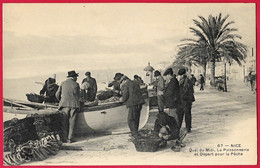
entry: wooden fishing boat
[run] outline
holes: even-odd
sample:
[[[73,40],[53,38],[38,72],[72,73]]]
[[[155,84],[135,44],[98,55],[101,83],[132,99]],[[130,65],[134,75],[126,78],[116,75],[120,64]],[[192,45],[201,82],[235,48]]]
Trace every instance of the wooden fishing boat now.
[[[86,134],[96,132],[105,132],[109,134],[126,133],[130,131],[127,122],[128,110],[123,102],[116,101],[118,102],[100,103],[95,106],[84,106],[82,110],[78,114],[76,124],[74,130],[75,134]],[[36,114],[34,113],[41,114],[54,113],[58,111],[58,105],[53,105],[23,101],[8,99],[3,100],[4,105],[3,109],[4,113],[3,117],[5,121],[11,119],[15,117],[19,119],[26,117],[27,115]],[[149,99],[146,99],[141,111],[139,129],[143,128],[148,121],[149,113]]]

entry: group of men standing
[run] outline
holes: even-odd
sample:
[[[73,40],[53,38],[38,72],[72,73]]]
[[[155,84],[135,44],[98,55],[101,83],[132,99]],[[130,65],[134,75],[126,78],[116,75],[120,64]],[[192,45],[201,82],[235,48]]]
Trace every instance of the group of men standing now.
[[[187,77],[185,69],[180,69],[178,72],[179,81],[176,77],[171,68],[168,68],[163,75],[166,79],[166,80],[162,77],[160,71],[155,71],[154,75],[157,80],[156,84],[158,103],[159,114],[165,114],[164,107],[169,108],[168,115],[174,118],[178,127],[181,128],[183,118],[185,115],[185,120],[187,131],[190,132],[192,127],[191,124],[191,108],[192,104],[195,100],[194,95],[193,85],[190,79]],[[96,80],[92,78],[90,72],[85,72],[86,78],[82,82],[81,88],[77,82],[78,74],[74,71],[69,71],[68,74],[67,79],[61,83],[57,90],[55,94],[56,99],[59,101],[59,110],[65,113],[67,118],[65,122],[65,128],[63,133],[67,138],[67,143],[73,143],[73,132],[77,113],[80,109],[80,98],[83,97],[89,101],[93,101],[95,99],[97,91],[97,87]],[[137,138],[141,135],[138,132],[139,123],[142,106],[145,102],[143,94],[140,87],[140,80],[136,80],[137,78],[136,76],[135,80],[131,80],[125,75],[120,73],[116,73],[114,78],[114,82],[110,85],[114,86],[114,90],[119,91],[122,96],[120,99],[121,101],[126,102],[126,106],[128,109],[128,124],[133,138]],[[87,92],[82,92],[82,90],[87,90]]]
[[[63,135],[65,135],[67,144],[74,142],[73,136],[73,132],[77,114],[81,107],[80,98],[87,101],[91,101],[95,100],[97,91],[97,84],[95,79],[91,77],[91,72],[85,72],[86,78],[82,80],[81,88],[77,81],[78,77],[78,73],[73,70],[68,72],[67,79],[60,84],[56,89],[52,95],[59,102],[59,110],[65,113],[64,129],[62,130]],[[120,101],[126,102],[126,106],[129,110],[128,117],[128,125],[130,129],[132,136],[136,138],[139,136],[138,131],[140,117],[140,113],[142,108],[142,106],[145,102],[140,88],[140,80],[131,80],[126,76],[120,73],[116,73],[114,78],[114,82],[109,85],[114,86],[114,90],[118,91],[122,96]],[[40,94],[45,94],[42,90]]]
[[[157,81],[154,83],[157,91],[158,107],[159,113],[164,113],[164,107],[169,108],[169,110],[168,115],[174,117],[179,128],[181,128],[181,127],[184,115],[185,116],[185,120],[187,131],[190,132],[192,127],[191,124],[192,117],[191,116],[191,110],[192,104],[195,100],[194,96],[194,92],[192,80],[189,79],[186,74],[186,70],[185,69],[181,69],[178,71],[178,75],[179,81],[173,71],[171,67],[164,72],[163,76],[165,76],[165,79],[162,77],[160,72],[155,70],[154,75],[155,76]]]
[[[42,96],[46,91],[46,97],[48,98],[46,102],[55,103],[55,102],[59,102],[59,110],[65,113],[64,128],[61,133],[64,135],[66,143],[71,143],[74,141],[73,138],[73,132],[76,119],[77,112],[80,110],[81,106],[80,102],[80,98],[85,100],[88,101],[92,101],[95,99],[97,91],[97,84],[95,79],[91,77],[91,72],[85,72],[86,78],[83,79],[81,87],[80,89],[80,86],[77,82],[78,77],[78,73],[74,71],[69,71],[68,74],[67,79],[60,84],[60,86],[57,85],[55,79],[53,78],[48,78],[45,83],[40,93]]]

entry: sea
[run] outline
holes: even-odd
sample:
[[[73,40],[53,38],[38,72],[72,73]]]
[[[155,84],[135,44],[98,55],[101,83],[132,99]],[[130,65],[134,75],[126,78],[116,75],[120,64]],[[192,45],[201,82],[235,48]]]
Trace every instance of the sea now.
[[[56,76],[56,82],[58,85],[67,78],[67,72],[53,72],[53,74],[34,76],[23,78],[3,78],[3,97],[5,98],[19,100],[27,100],[26,94],[29,93],[34,93],[39,94],[39,93],[43,86],[42,84],[44,83],[47,78],[51,77]],[[113,81],[114,75],[119,72],[124,74],[130,78],[131,79],[133,79],[133,76],[136,75],[142,77],[145,82],[149,82],[149,77],[146,76],[146,72],[141,67],[139,68],[117,69],[101,70],[94,70],[89,72],[91,72],[91,76],[96,79],[98,88],[98,91],[103,90],[107,87],[109,82]],[[79,71],[75,71],[80,74],[77,81],[80,85],[85,77],[85,72],[87,71],[81,70]]]

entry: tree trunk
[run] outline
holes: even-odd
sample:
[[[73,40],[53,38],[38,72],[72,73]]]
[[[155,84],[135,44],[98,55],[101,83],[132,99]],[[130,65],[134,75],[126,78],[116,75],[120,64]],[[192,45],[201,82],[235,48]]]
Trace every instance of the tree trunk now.
[[[187,72],[188,76],[190,76],[192,72],[191,67],[191,63],[189,62],[185,64],[187,65]]]
[[[224,90],[222,91],[227,92],[227,86],[226,73],[226,62],[224,60]]]
[[[210,83],[212,84],[210,85],[215,87],[215,59],[213,59],[211,63],[211,82]]]
[[[206,75],[206,70],[207,62],[205,62],[202,67],[204,69],[202,71],[205,82],[205,85],[207,80]]]

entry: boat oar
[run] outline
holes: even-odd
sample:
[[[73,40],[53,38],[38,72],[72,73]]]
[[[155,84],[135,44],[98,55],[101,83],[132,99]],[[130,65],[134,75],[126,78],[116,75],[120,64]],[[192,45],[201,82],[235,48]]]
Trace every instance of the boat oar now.
[[[15,105],[28,109],[33,109],[33,108],[22,104],[18,103],[5,99],[4,100],[4,101],[11,104],[12,106],[12,104]]]
[[[60,149],[61,150],[72,150],[79,151],[83,151],[83,148],[80,146],[66,145],[63,144]]]
[[[44,85],[44,83],[42,82],[34,82],[37,84]]]

